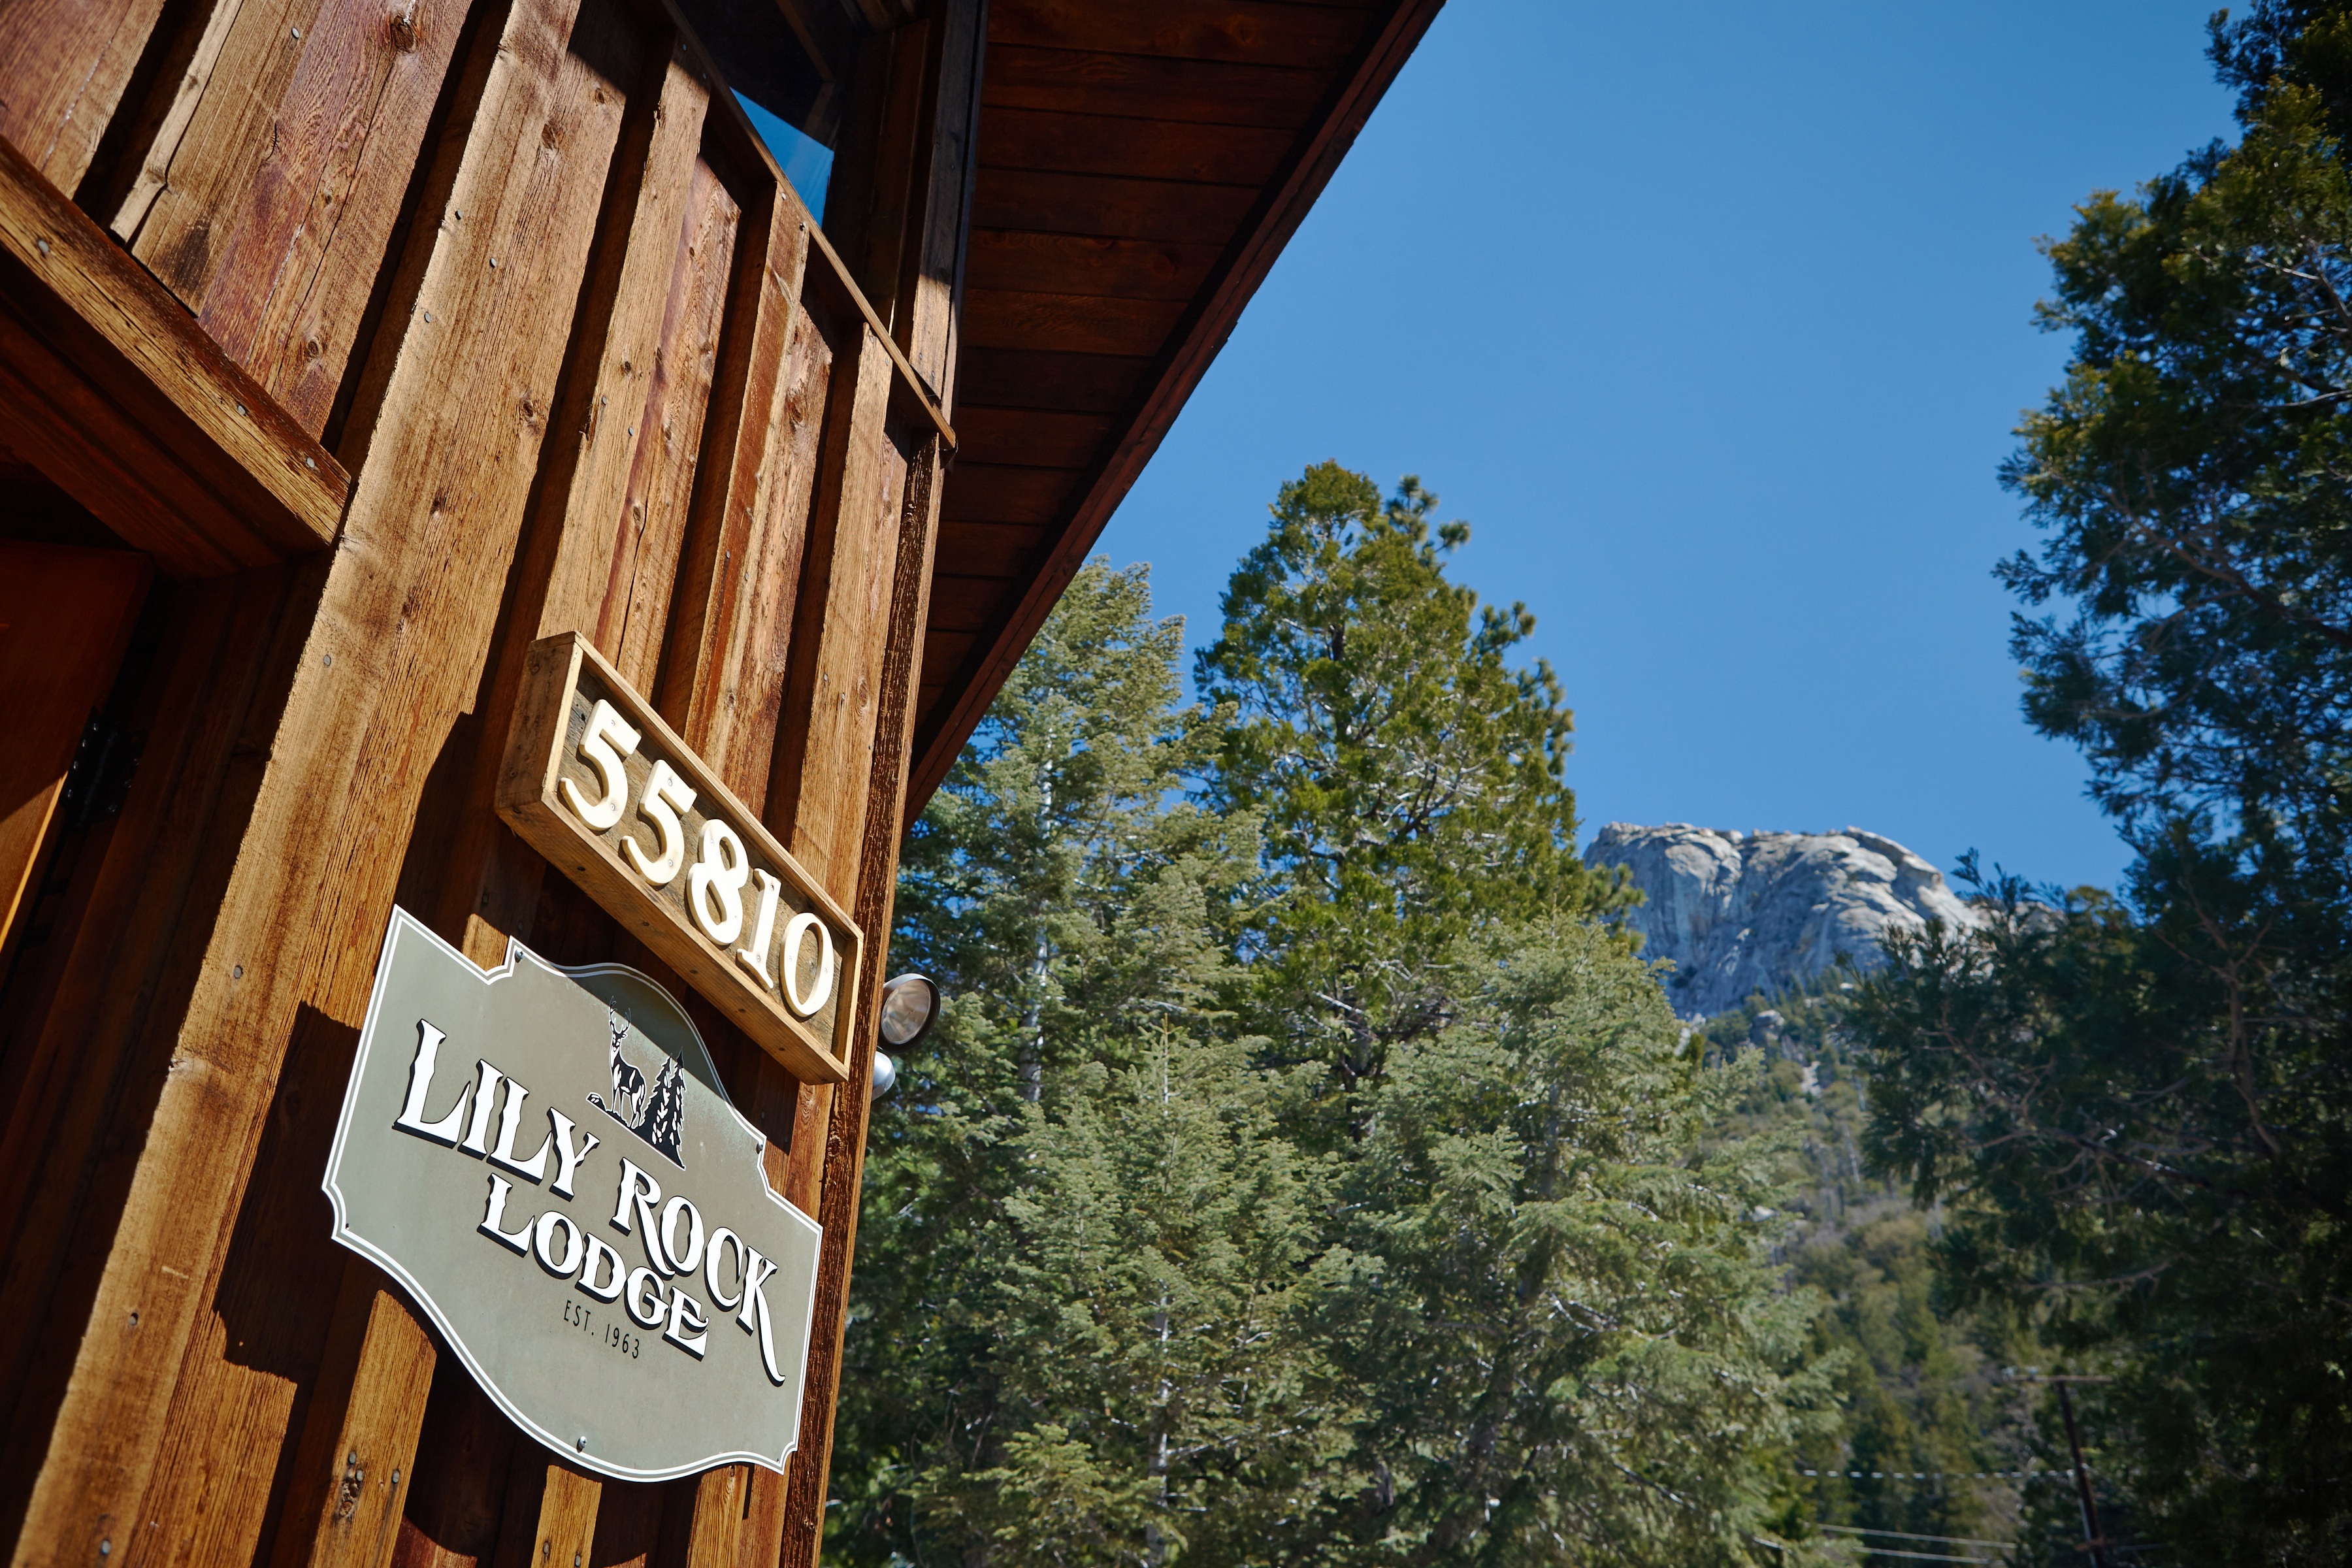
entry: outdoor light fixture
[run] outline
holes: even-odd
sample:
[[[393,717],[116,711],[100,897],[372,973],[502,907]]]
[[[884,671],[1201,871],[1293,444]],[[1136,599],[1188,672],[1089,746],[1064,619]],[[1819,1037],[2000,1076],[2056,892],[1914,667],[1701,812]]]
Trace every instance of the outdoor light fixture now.
[[[879,1031],[882,1043],[902,1049],[917,1044],[928,1032],[938,1014],[939,995],[937,984],[925,975],[909,973],[888,981],[884,989]],[[878,1049],[876,1054],[869,1099],[877,1099],[894,1088],[898,1068],[891,1057]]]

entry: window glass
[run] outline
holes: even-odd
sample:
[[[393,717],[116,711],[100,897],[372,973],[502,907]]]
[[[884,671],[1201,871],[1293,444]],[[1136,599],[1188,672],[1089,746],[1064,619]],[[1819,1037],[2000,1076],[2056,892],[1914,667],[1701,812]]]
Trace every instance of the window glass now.
[[[735,95],[791,184],[819,224],[823,222],[825,191],[834,157],[833,151],[789,124],[739,90]]]

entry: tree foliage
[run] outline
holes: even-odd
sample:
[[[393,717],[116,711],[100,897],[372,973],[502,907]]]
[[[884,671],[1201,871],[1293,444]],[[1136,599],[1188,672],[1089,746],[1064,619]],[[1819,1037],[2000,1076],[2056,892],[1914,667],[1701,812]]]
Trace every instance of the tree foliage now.
[[[1213,811],[1256,816],[1265,834],[1261,898],[1236,913],[1234,940],[1263,1026],[1301,1058],[1327,1061],[1344,1088],[1377,1073],[1390,1044],[1442,1027],[1451,997],[1443,960],[1458,936],[1480,925],[1582,910],[1594,902],[1594,879],[1573,850],[1573,799],[1562,778],[1572,720],[1547,663],[1514,668],[1507,658],[1535,625],[1523,604],[1499,610],[1444,576],[1444,557],[1469,539],[1467,523],[1430,524],[1437,499],[1409,476],[1385,503],[1369,478],[1326,461],[1280,489],[1267,538],[1240,563],[1223,597],[1223,635],[1196,657],[1197,684],[1233,714],[1202,796]]]
[[[1008,1433],[1000,1462],[984,1468],[943,1462],[923,1482],[941,1526],[985,1546],[990,1563],[1158,1563],[1186,1555],[1206,1563],[1266,1562],[1308,1535],[1346,1457],[1355,1391],[1335,1373],[1312,1327],[1331,1289],[1335,1264],[1322,1240],[1331,1172],[1278,1134],[1276,1111],[1296,1082],[1250,1068],[1240,1047],[1164,1033],[1133,1068],[1079,1067],[1050,1113],[1032,1110],[1024,1142],[1031,1169],[1006,1205],[1008,1250],[982,1312],[1002,1374],[996,1419]]]
[[[1692,1142],[1736,1071],[1689,1057],[1649,971],[1591,912],[1601,901],[1572,855],[1573,802],[1559,773],[1568,721],[1549,672],[1506,664],[1528,617],[1488,614],[1445,579],[1414,483],[1384,508],[1368,481],[1326,464],[1284,489],[1267,542],[1236,575],[1206,710],[1177,704],[1174,626],[1150,621],[1142,573],[1082,572],[919,830],[904,865],[898,935],[954,1000],[875,1119],[836,1447],[837,1555],[866,1563],[1330,1565],[1805,1563],[1810,1547],[1784,1541],[1791,1445],[1822,1396],[1804,1335],[1808,1300],[1780,1290],[1759,1210],[1774,1189],[1760,1164]]]
[[[913,832],[902,863],[893,947],[940,982],[946,1004],[925,1048],[901,1066],[899,1087],[871,1131],[836,1448],[836,1488],[857,1519],[856,1539],[880,1553],[918,1546],[917,1499],[942,1469],[985,1468],[1005,1462],[999,1410],[1003,1367],[991,1294],[1016,1245],[1007,1206],[1027,1177],[1034,1106],[1065,1067],[1126,1067],[1172,1031],[1199,1030],[1223,961],[1209,913],[1254,864],[1255,838],[1246,816],[1206,816],[1175,793],[1215,742],[1205,715],[1178,702],[1179,623],[1151,620],[1146,575],[1091,563],[1080,572]]]
[[[1792,1489],[1791,1444],[1826,1405],[1826,1386],[1804,1343],[1812,1297],[1779,1290],[1769,1257],[1778,1184],[1744,1147],[1694,1159],[1699,1131],[1752,1066],[1711,1068],[1686,1054],[1654,975],[1589,918],[1518,930],[1498,956],[1460,964],[1475,977],[1455,1022],[1433,1038],[1400,1045],[1369,1100],[1370,1126],[1343,1181],[1353,1272],[1334,1303],[1345,1316],[1335,1355],[1368,1392],[1360,1458],[1373,1482],[1344,1562],[1421,1563],[1727,1563],[1798,1561],[1774,1524]]]
[[[2005,478],[2049,537],[2040,553],[2007,562],[2000,574],[2030,605],[2064,604],[2069,613],[2016,623],[2031,721],[2086,751],[2098,798],[2137,850],[2125,898],[2030,889],[1998,874],[1979,883],[1995,915],[1986,931],[1896,944],[1896,969],[1855,1010],[1874,1071],[1872,1152],[1950,1214],[1941,1260],[1962,1298],[2009,1304],[2075,1363],[2116,1379],[2084,1391],[2090,1436],[2146,1539],[2214,1563],[2338,1563],[2352,1552],[2352,1395],[2340,1347],[2352,1339],[2352,1019],[2346,1009],[2352,924],[2352,192],[2342,142],[2352,68],[2352,5],[2264,3],[2239,22],[2215,17],[2212,58],[2241,96],[2242,139],[2207,149],[2130,197],[2099,192],[2049,251],[2056,279],[2043,324],[2076,338],[2067,379],[2027,421]]]

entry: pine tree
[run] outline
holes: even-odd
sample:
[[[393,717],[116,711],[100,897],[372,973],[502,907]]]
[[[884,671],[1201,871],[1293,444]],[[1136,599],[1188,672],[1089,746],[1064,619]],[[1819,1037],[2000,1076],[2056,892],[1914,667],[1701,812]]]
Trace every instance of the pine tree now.
[[[1232,714],[1202,798],[1213,810],[1262,818],[1265,856],[1256,898],[1234,911],[1233,939],[1245,966],[1254,1022],[1297,1059],[1326,1061],[1344,1090],[1378,1073],[1390,1046],[1441,1028],[1452,1004],[1446,956],[1458,936],[1478,927],[1605,903],[1605,891],[1574,852],[1573,798],[1562,777],[1572,720],[1548,664],[1514,668],[1506,660],[1535,626],[1523,604],[1500,610],[1445,578],[1443,557],[1469,539],[1467,523],[1430,524],[1437,499],[1409,476],[1384,504],[1370,479],[1326,461],[1280,489],[1268,537],[1239,566],[1223,600],[1223,635],[1196,657],[1196,683]]]
[[[1873,1067],[1873,1147],[1922,1199],[1948,1198],[1941,1264],[1953,1291],[2018,1313],[2077,1371],[2112,1378],[2080,1392],[2081,1417],[2105,1484],[2132,1502],[2146,1540],[2190,1561],[2276,1564],[2340,1563],[2352,1553],[2352,1392],[2338,1349],[2352,1334],[2352,6],[2340,0],[2258,0],[2239,21],[2215,15],[2211,58],[2240,98],[2241,138],[2205,148],[2131,195],[2095,192],[2049,252],[2056,283],[2043,322],[2075,338],[2066,379],[2026,421],[2004,477],[2047,538],[2000,569],[2023,600],[2064,610],[2015,625],[2030,721],[2085,750],[2094,790],[2136,852],[2123,899],[1983,879],[1993,918],[1985,930],[1896,944],[1897,969],[1857,1009]]]
[[[834,1482],[848,1513],[839,1549],[854,1563],[919,1550],[912,1489],[919,1476],[958,1467],[982,1470],[1008,1462],[998,1401],[1003,1361],[995,1337],[997,1281],[1018,1260],[1007,1205],[1033,1178],[1034,1115],[1070,1068],[1132,1063],[1167,1031],[1199,1029],[1224,963],[1208,912],[1244,876],[1256,847],[1247,817],[1214,817],[1182,799],[1181,789],[1214,744],[1208,717],[1178,702],[1181,623],[1151,619],[1147,569],[1116,572],[1096,561],[1078,574],[912,834],[902,865],[893,949],[941,984],[943,1015],[871,1123]]]
[[[1338,1276],[1319,1240],[1329,1199],[1330,1163],[1303,1154],[1278,1132],[1280,1102],[1298,1093],[1297,1077],[1251,1069],[1241,1047],[1162,1032],[1141,1062],[1113,1071],[1095,1063],[1075,1069],[1071,1090],[1030,1114],[1025,1179],[1007,1205],[1009,1250],[982,1317],[1001,1369],[996,1419],[1005,1435],[996,1464],[978,1468],[958,1453],[931,1467],[921,1482],[929,1531],[1009,1568],[1051,1563],[1261,1563],[1279,1560],[1315,1520],[1349,1445],[1354,1392],[1333,1373],[1311,1329]]]
[[[1173,626],[1150,623],[1141,574],[1082,574],[920,827],[902,879],[900,932],[954,999],[874,1128],[835,1471],[845,1561],[1023,1564],[1800,1563],[1790,1451],[1824,1386],[1803,1350],[1810,1298],[1779,1290],[1770,1267],[1772,1174],[1750,1150],[1702,1150],[1699,1130],[1737,1074],[1686,1056],[1652,974],[1592,913],[1614,897],[1572,854],[1572,803],[1559,774],[1568,721],[1549,671],[1504,662],[1529,624],[1445,583],[1417,484],[1384,509],[1367,481],[1326,465],[1284,490],[1271,539],[1235,575],[1223,640],[1202,661],[1217,709],[1176,707]]]
[[[1754,1065],[1710,1068],[1687,1052],[1653,973],[1589,917],[1526,930],[1496,957],[1460,956],[1467,973],[1459,1018],[1433,1038],[1399,1045],[1368,1099],[1368,1130],[1342,1184],[1353,1269],[1332,1313],[1337,1361],[1364,1383],[1368,1407],[1356,1461],[1372,1478],[1331,1554],[1335,1562],[1496,1564],[1802,1563],[1792,1444],[1826,1420],[1827,1371],[1806,1352],[1811,1294],[1782,1290],[1769,1253],[1781,1229],[1769,1212],[1778,1184],[1751,1149],[1737,1143],[1695,1158],[1700,1132]]]

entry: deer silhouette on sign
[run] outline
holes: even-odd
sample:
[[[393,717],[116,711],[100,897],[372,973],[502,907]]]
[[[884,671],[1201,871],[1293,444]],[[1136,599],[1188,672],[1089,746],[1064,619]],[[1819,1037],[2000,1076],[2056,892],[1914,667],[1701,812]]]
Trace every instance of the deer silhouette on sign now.
[[[678,1061],[665,1056],[649,1089],[644,1072],[624,1055],[622,1047],[631,1026],[608,1009],[609,1058],[613,1100],[609,1104],[601,1094],[592,1091],[585,1099],[683,1170],[679,1151],[684,1121],[683,1072]]]

